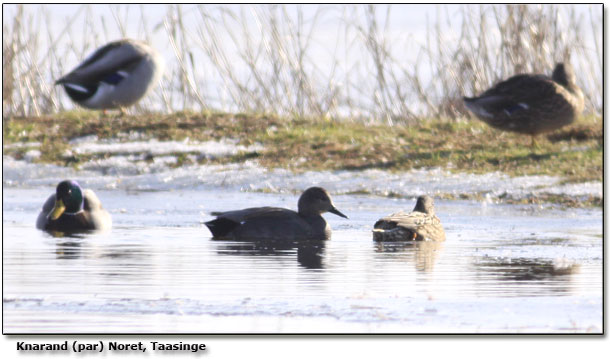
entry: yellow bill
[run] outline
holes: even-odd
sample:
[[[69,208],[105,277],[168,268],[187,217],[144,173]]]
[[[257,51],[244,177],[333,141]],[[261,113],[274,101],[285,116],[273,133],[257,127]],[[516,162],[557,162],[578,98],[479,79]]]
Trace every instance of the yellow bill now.
[[[51,211],[49,217],[51,220],[55,220],[59,218],[62,215],[66,208],[61,199],[55,201],[55,205],[53,209]]]

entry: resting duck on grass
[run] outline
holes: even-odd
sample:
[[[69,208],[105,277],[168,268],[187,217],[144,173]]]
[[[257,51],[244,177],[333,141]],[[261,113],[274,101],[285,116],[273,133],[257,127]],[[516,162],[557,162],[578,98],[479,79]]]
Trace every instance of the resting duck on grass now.
[[[439,218],[435,214],[433,199],[426,195],[418,197],[414,212],[406,213],[401,211],[382,218],[375,223],[373,231],[373,239],[378,242],[389,241],[410,241],[414,240],[421,241],[445,241],[445,233]]]
[[[329,212],[344,218],[348,217],[335,208],[327,191],[319,187],[312,187],[305,190],[298,200],[298,212],[287,209],[274,207],[262,207],[224,212],[212,212],[218,218],[205,223],[215,238],[238,240],[269,240],[273,241],[318,240],[331,239],[331,228],[321,215],[322,213]]]
[[[464,97],[465,106],[481,120],[493,127],[501,130],[517,132],[530,135],[532,139],[532,147],[535,143],[535,136],[542,133],[553,131],[574,122],[576,118],[582,111],[584,107],[584,96],[580,88],[576,85],[574,73],[572,67],[568,64],[558,63],[555,68],[551,77],[543,75],[527,74],[517,75],[497,84],[477,97]]]
[[[56,189],[56,193],[51,195],[44,204],[36,223],[37,229],[62,232],[75,232],[91,230],[105,230],[111,228],[111,219],[110,215],[102,206],[100,201],[93,191],[89,190],[82,190],[78,183],[72,180],[66,180],[59,183]]]
[[[152,48],[143,42],[127,39],[112,42],[98,49],[76,68],[56,81],[56,84],[63,85],[69,97],[75,102],[84,107],[91,109],[120,109],[122,113],[124,108],[134,104],[156,85],[163,71],[163,61],[160,55]]]

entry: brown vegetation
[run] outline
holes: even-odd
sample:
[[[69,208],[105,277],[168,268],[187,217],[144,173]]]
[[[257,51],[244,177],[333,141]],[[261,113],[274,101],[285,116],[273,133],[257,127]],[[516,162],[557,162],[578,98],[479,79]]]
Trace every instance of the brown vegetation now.
[[[3,30],[3,115],[39,116],[63,111],[70,106],[60,88],[52,85],[52,81],[69,70],[66,59],[82,59],[103,43],[111,40],[109,33],[128,34],[127,28],[137,22],[138,36],[144,40],[163,37],[174,58],[166,60],[168,67],[160,87],[133,109],[135,113],[218,110],[251,113],[275,113],[285,116],[358,119],[370,123],[413,123],[429,117],[454,119],[469,115],[464,112],[461,96],[477,94],[499,80],[520,72],[549,73],[555,62],[571,59],[577,70],[579,84],[587,94],[587,113],[600,113],[602,104],[602,64],[601,57],[602,5],[591,5],[588,13],[576,12],[574,5],[445,5],[436,7],[436,19],[429,21],[425,37],[421,38],[405,33],[398,36],[388,33],[388,27],[392,12],[409,10],[409,5],[321,5],[308,7],[296,5],[215,6],[211,5],[168,5],[162,23],[151,23],[146,14],[146,5],[109,5],[113,19],[100,18],[93,5],[82,5],[72,18],[52,18],[37,5],[17,5],[14,18],[5,20]],[[338,26],[322,36],[337,38],[337,46],[321,55],[330,61],[331,67],[326,69],[319,67],[318,28],[331,23]],[[403,48],[417,56],[415,61],[407,61],[399,55]],[[595,48],[586,48],[587,33],[592,33]],[[344,52],[358,56],[338,56]]]

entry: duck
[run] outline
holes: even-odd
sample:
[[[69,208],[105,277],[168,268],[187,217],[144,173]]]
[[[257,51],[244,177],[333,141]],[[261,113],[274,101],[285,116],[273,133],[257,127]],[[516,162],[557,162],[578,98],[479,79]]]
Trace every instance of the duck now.
[[[424,195],[418,197],[413,211],[409,213],[402,211],[394,213],[380,219],[374,224],[373,233],[373,239],[378,242],[393,241],[433,241],[438,242],[445,241],[446,236],[440,220],[435,214],[434,201],[430,196]]]
[[[59,183],[56,188],[56,192],[50,196],[44,204],[42,209],[37,219],[36,226],[40,230],[63,232],[79,232],[93,230],[106,230],[111,228],[112,223],[110,214],[102,206],[101,202],[93,191],[88,189],[83,190],[77,182],[73,180],[64,180]]]
[[[146,43],[131,39],[124,39],[112,42],[98,49],[76,68],[56,81],[55,85],[62,85],[70,98],[82,107],[99,110],[120,109],[122,113],[125,108],[134,104],[147,94],[158,82],[163,72],[164,62],[158,52]]]
[[[519,74],[497,84],[477,97],[463,97],[466,108],[475,114],[480,120],[497,129],[531,135],[531,146],[535,145],[535,136],[547,132],[551,132],[574,122],[584,108],[584,96],[582,90],[578,87],[572,66],[568,63],[557,63],[551,77],[538,74]]]
[[[261,207],[223,212],[211,212],[216,218],[205,223],[215,239],[244,240],[296,241],[305,240],[326,240],[331,238],[331,228],[321,214],[328,212],[344,218],[349,218],[335,207],[329,194],[326,190],[320,187],[310,187],[303,192],[298,201],[298,211],[274,207]]]

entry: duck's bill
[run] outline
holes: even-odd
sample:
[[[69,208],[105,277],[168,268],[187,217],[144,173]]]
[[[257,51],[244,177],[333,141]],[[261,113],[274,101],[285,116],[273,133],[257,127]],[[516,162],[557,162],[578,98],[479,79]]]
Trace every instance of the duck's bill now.
[[[52,220],[57,220],[64,212],[66,208],[61,199],[55,201],[55,205],[53,209],[51,211],[48,217]]]
[[[329,212],[344,218],[349,219],[349,218],[334,207],[332,207],[329,211]]]

